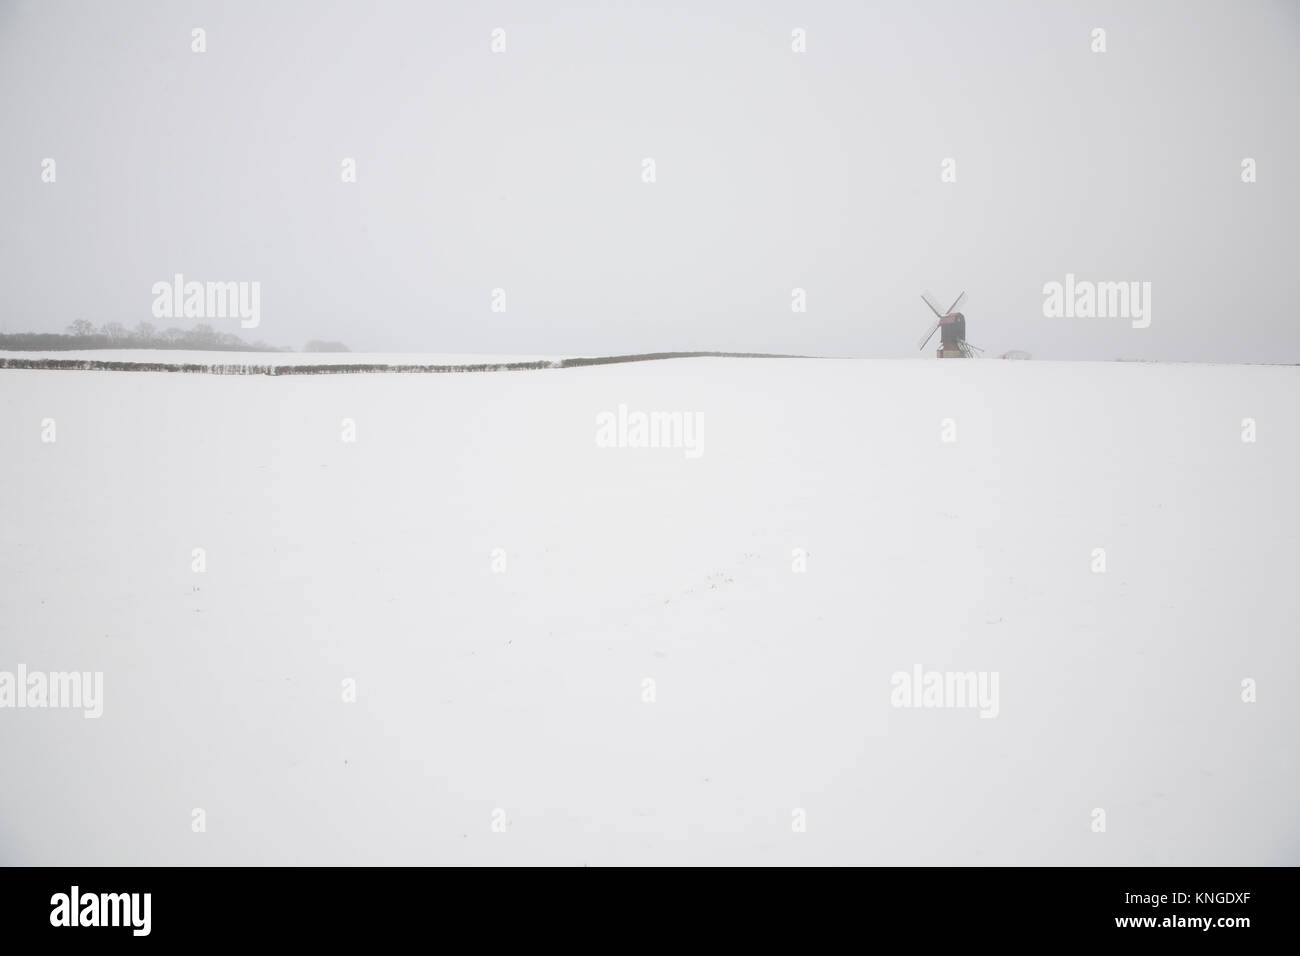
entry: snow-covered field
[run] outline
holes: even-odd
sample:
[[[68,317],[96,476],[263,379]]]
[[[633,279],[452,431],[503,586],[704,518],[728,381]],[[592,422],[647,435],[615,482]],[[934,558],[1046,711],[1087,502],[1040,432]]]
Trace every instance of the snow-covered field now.
[[[55,709],[0,709],[0,862],[52,864],[419,863],[1300,864],[1300,667],[1295,597],[1300,561],[1300,372],[1293,368],[1100,364],[694,359],[502,374],[251,377],[0,370],[0,670],[103,672],[102,717]],[[892,675],[917,668],[998,675],[996,718],[969,708],[896,708]],[[700,415],[700,449],[598,447],[597,417],[620,408]],[[205,549],[206,572],[192,571],[194,548]],[[1255,680],[1256,703],[1243,702],[1243,680]]]

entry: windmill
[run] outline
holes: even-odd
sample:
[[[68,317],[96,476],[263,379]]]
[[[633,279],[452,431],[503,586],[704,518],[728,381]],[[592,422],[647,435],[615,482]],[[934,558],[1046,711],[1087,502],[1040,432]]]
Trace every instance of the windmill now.
[[[941,313],[936,307],[929,294],[923,294],[922,299],[936,316],[936,321],[929,329],[920,342],[919,348],[924,349],[932,337],[935,331],[941,329],[941,343],[936,355],[941,358],[974,357],[974,351],[978,350],[966,342],[966,327],[965,318],[962,313],[955,311],[965,298],[966,294],[962,292],[949,308]]]

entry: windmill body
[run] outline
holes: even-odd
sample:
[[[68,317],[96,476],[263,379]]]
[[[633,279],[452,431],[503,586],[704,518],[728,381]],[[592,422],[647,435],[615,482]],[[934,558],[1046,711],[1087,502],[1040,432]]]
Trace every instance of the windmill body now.
[[[921,340],[919,348],[925,348],[933,336],[936,330],[940,331],[940,342],[936,355],[940,358],[968,358],[974,356],[974,347],[969,345],[966,340],[966,321],[963,313],[956,311],[966,297],[964,291],[947,310],[940,312],[928,294],[923,294],[922,299],[936,316],[936,320]]]

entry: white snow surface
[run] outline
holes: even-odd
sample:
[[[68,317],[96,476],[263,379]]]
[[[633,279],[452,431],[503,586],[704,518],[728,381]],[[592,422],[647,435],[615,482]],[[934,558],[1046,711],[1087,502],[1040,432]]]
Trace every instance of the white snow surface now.
[[[0,864],[341,864],[1300,864],[1296,586],[1300,564],[1300,376],[1295,368],[1188,365],[691,359],[586,368],[490,374],[253,377],[0,369],[0,670],[103,672],[103,712],[0,708]],[[922,668],[999,673],[999,712],[892,707],[892,674]],[[597,447],[596,416],[622,404],[631,410],[700,412],[705,424],[700,458],[676,449]],[[1242,442],[1242,419],[1256,419],[1257,441]],[[1242,702],[1244,679],[1257,681],[1257,702]],[[342,419],[355,420],[356,442],[341,441]],[[1105,548],[1106,573],[1092,572],[1095,548]],[[56,423],[57,441],[41,442],[44,419]],[[793,572],[795,548],[807,552],[806,573]],[[193,809],[205,811],[206,832],[192,831]],[[190,569],[201,546],[207,572]]]

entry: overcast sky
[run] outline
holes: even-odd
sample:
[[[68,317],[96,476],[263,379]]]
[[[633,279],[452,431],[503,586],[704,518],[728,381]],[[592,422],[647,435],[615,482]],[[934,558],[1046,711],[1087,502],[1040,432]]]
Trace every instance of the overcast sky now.
[[[993,354],[1020,348],[1039,358],[1300,362],[1297,162],[1300,134],[1300,2],[1228,2],[632,2],[65,2],[0,0],[0,331],[60,331],[76,318],[131,325],[152,319],[153,283],[171,279],[261,282],[261,326],[242,331],[236,318],[210,322],[222,330],[297,348],[310,338],[339,339],[358,350],[572,354],[696,348],[912,358],[931,317],[918,295],[928,289],[945,304],[965,289],[969,341]],[[1045,318],[1043,286],[1073,273],[1079,280],[1151,282],[1150,327],[1121,318]],[[807,312],[792,312],[792,289],[806,289]],[[1242,183],[1242,159],[1255,159],[1257,182]],[[357,183],[342,182],[344,158],[356,159]],[[206,53],[191,51],[193,28],[206,30]],[[940,181],[945,158],[955,159],[956,182]],[[45,158],[55,159],[55,182],[41,182]],[[1093,29],[1105,29],[1105,53],[1093,52]],[[792,50],[794,30],[806,30],[806,53]],[[491,310],[495,288],[505,289],[505,312]],[[493,29],[504,30],[505,52],[492,52]],[[644,159],[654,159],[655,183],[644,182]]]

